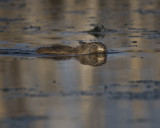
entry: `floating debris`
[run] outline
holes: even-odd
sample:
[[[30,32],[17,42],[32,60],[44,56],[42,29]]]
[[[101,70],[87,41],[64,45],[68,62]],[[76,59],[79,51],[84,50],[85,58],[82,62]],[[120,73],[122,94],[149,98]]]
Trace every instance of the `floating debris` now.
[[[106,29],[103,25],[97,24],[98,25],[94,25],[94,28],[88,31],[87,32],[92,35],[98,38],[99,37],[104,37],[106,33],[113,33],[117,32],[117,30],[111,29]]]

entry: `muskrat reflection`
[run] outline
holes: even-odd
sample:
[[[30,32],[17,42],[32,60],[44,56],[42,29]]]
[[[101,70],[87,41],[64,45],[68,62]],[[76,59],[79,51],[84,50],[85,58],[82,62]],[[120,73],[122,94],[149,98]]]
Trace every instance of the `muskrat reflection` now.
[[[107,57],[107,55],[105,54],[96,54],[94,55],[82,55],[77,57],[77,59],[81,64],[95,66],[100,66],[106,63]]]
[[[58,61],[68,60],[73,58],[80,62],[81,64],[85,65],[96,66],[100,66],[106,63],[107,59],[107,54],[89,54],[91,55],[86,55],[72,56],[61,56],[47,57],[47,59],[52,59]]]

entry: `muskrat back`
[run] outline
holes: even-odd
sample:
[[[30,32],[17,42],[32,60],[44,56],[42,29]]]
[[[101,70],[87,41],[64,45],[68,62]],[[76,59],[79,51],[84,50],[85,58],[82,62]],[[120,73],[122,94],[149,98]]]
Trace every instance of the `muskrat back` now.
[[[38,48],[36,52],[40,54],[52,54],[59,55],[63,55],[72,54],[70,55],[76,54],[77,51],[76,48],[74,48],[69,46],[57,44],[55,45],[53,45],[49,47],[42,47]]]

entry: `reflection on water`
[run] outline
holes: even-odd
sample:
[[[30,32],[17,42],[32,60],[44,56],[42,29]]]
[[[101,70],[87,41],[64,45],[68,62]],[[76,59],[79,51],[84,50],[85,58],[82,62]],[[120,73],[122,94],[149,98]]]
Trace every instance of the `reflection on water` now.
[[[159,77],[160,73],[159,49],[160,28],[159,19],[159,0],[123,0],[119,1],[115,0],[83,0],[79,1],[75,0],[10,0],[0,0],[0,49],[33,49],[37,47],[55,44],[69,44],[72,46],[78,46],[77,40],[81,40],[87,42],[96,41],[104,43],[109,50],[114,50],[125,51],[125,52],[114,54],[102,54],[90,56],[80,56],[72,58],[55,58],[57,57],[47,58],[27,55],[17,56],[10,56],[0,55],[0,127],[5,128],[18,128],[16,127],[29,128],[60,127],[79,128],[83,127],[88,128],[106,127],[133,128],[138,127],[142,128],[159,127],[159,117],[160,81]],[[96,24],[102,24],[106,29],[102,36],[97,37],[86,32],[93,29]],[[52,61],[57,60],[66,59],[63,61]]]
[[[106,54],[97,54],[93,55],[88,55],[78,56],[77,58],[81,64],[89,65],[94,66],[100,66],[106,63]]]

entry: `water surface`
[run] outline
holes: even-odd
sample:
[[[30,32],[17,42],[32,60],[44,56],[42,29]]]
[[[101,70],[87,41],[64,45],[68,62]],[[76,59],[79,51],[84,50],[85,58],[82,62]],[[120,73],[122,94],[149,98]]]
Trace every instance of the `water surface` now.
[[[74,0],[1,0],[0,2],[0,127],[3,128],[50,128],[54,127],[61,128],[98,128],[117,128],[136,128],[159,128],[160,96],[160,63],[159,58],[160,54],[159,50],[160,40],[159,22],[160,18],[160,2],[157,0],[120,0],[82,0],[80,1]],[[69,45],[74,47],[79,45],[79,40],[87,42],[99,41],[106,45],[108,52],[104,55],[96,58],[91,56],[81,57],[76,57],[60,58],[41,56],[37,55],[34,51],[39,47],[44,46],[49,46],[53,44],[62,44]],[[108,30],[98,36],[96,36],[85,32],[92,29],[97,24],[101,24]],[[9,53],[2,52],[8,48]],[[18,50],[15,52],[11,51]]]

